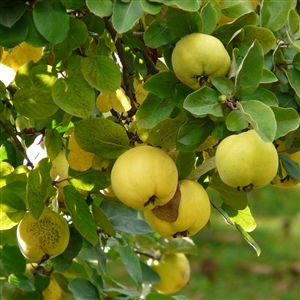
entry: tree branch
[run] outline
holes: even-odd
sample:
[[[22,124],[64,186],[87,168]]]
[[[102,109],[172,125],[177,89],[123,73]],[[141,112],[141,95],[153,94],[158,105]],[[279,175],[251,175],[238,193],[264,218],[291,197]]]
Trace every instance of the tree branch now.
[[[122,64],[123,70],[123,80],[126,94],[130,99],[132,108],[128,111],[128,115],[129,117],[133,116],[136,112],[137,109],[136,104],[135,98],[131,88],[131,84],[130,77],[132,74],[131,68],[126,57],[125,51],[122,44],[121,40],[118,38],[115,42],[115,44],[119,58]],[[117,33],[107,18],[104,18],[106,28],[112,37],[113,41],[114,39],[115,41]]]
[[[34,168],[34,166],[33,164],[28,157],[25,150],[23,146],[17,137],[16,133],[7,125],[3,122],[0,119],[0,123],[3,127],[7,134],[8,133],[10,135],[14,142],[17,149],[23,156],[27,161],[27,166]]]

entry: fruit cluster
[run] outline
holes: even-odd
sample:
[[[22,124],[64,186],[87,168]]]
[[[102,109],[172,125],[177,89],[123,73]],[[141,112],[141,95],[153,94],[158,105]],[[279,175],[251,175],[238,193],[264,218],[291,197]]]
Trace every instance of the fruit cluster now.
[[[182,180],[178,182],[178,174],[176,166],[173,160],[161,149],[145,145],[132,148],[121,155],[116,161],[112,169],[111,176],[112,189],[119,200],[125,204],[136,209],[143,211],[145,219],[154,230],[162,236],[166,238],[187,237],[196,234],[199,230],[203,228],[210,218],[210,202],[207,194],[205,190],[199,183],[189,180]],[[124,170],[130,170],[130,173],[125,173]]]

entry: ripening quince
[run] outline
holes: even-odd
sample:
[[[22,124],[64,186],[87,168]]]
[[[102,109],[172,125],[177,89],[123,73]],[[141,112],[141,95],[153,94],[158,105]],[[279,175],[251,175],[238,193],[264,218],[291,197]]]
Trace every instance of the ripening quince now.
[[[185,254],[181,253],[172,253],[168,254],[165,254],[160,260],[156,260],[152,262],[151,268],[157,272],[160,277],[160,283],[152,285],[154,289],[162,293],[169,294],[174,293],[178,291],[184,287],[188,283],[190,276],[190,265],[188,260]]]
[[[145,145],[143,146],[132,148],[120,155],[114,164],[111,174],[111,180],[112,188],[117,198],[125,204],[136,209],[143,210],[149,210],[158,205],[163,205],[171,199],[175,193],[178,181],[178,174],[176,166],[173,160],[161,149]]]
[[[277,174],[273,181],[273,184],[278,187],[284,188],[288,188],[293,187],[299,184],[300,180],[297,180],[287,173],[283,166],[281,162],[280,163],[282,175],[281,177]],[[278,153],[287,155],[289,158],[296,162],[300,167],[300,151],[290,154],[286,153],[285,150],[285,142],[284,142],[280,140],[276,140],[277,148]]]
[[[193,33],[188,35],[187,35],[177,42],[171,57],[173,70],[178,79],[185,84],[195,90],[200,88],[205,82],[209,81],[216,76],[223,76],[227,75],[231,64],[230,57],[221,41],[210,35],[199,33]]]
[[[39,261],[46,255],[53,257],[57,256],[65,250],[69,242],[70,235],[68,224],[64,218],[56,212],[47,207],[45,207],[39,219],[37,220],[32,216],[30,212],[26,213],[24,217],[18,225],[17,230],[17,239],[20,250],[26,258],[32,261]]]
[[[56,156],[52,162],[52,166],[50,172],[51,179],[59,182],[55,185],[57,186],[62,187],[69,184],[68,179],[67,181],[68,175],[69,165],[68,161],[66,157],[66,152],[62,149],[57,156]]]
[[[144,212],[145,219],[152,228],[163,237],[168,238],[185,237],[194,235],[206,225],[210,217],[211,210],[209,198],[204,188],[199,183],[189,180],[183,180],[179,182],[179,188],[180,192],[175,194],[174,198],[166,204],[155,208],[149,211]]]
[[[264,142],[256,132],[254,129],[235,135],[228,136],[220,143],[217,149],[215,158],[217,167],[221,180],[228,185],[237,188],[245,188],[249,187],[254,188],[260,188],[269,184],[276,175],[278,167],[278,156],[275,146],[270,142]]]
[[[42,295],[44,300],[60,300],[62,296],[62,291],[59,285],[53,276],[50,276],[50,282],[48,286],[45,290],[42,291]]]
[[[93,160],[95,156],[95,154],[91,152],[88,152],[82,149],[79,145],[75,138],[74,132],[73,134],[72,132],[69,139],[68,148],[70,151],[67,159],[68,163],[73,170],[84,172],[91,168],[93,165]]]

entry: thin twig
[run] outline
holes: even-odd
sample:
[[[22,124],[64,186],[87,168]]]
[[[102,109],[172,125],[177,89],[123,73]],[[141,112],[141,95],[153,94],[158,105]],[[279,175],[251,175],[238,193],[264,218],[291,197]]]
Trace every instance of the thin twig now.
[[[138,254],[146,256],[156,260],[159,260],[161,258],[161,254],[154,254],[150,252],[143,251],[136,248],[134,248],[133,251]]]
[[[134,73],[132,73],[130,65],[126,57],[125,51],[122,44],[121,40],[119,38],[115,41],[117,33],[107,18],[104,18],[106,28],[115,42],[115,44],[119,58],[122,64],[123,70],[123,80],[125,88],[124,87],[126,95],[130,98],[132,108],[128,112],[128,116],[133,116],[136,112],[137,108],[136,107],[136,103],[134,95],[131,88],[131,83],[130,76]]]

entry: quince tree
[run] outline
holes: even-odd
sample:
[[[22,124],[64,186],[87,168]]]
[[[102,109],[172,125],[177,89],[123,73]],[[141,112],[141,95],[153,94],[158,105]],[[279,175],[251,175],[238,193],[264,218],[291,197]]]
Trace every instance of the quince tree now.
[[[248,201],[250,191],[268,185],[289,188],[300,183],[299,153],[300,149],[300,34],[299,1],[249,0],[30,0],[5,1],[0,2],[0,169],[1,299],[49,299],[52,290],[56,290],[55,299],[156,299],[158,293],[177,293],[173,296],[160,294],[160,299],[187,299],[184,295],[177,296],[180,289],[193,279],[188,262],[188,256],[199,254],[193,238],[209,221],[211,210],[216,210],[225,220],[224,225],[232,225],[259,255],[261,250],[250,234],[257,226]],[[107,272],[107,263],[119,259],[131,278],[134,288],[123,285]],[[186,270],[187,276],[176,276],[176,286],[170,288],[168,272],[155,266],[164,266],[169,258],[181,257],[178,267],[172,263],[175,275],[181,267]],[[210,197],[212,189],[220,195],[221,204]],[[50,217],[45,218],[45,210]]]

